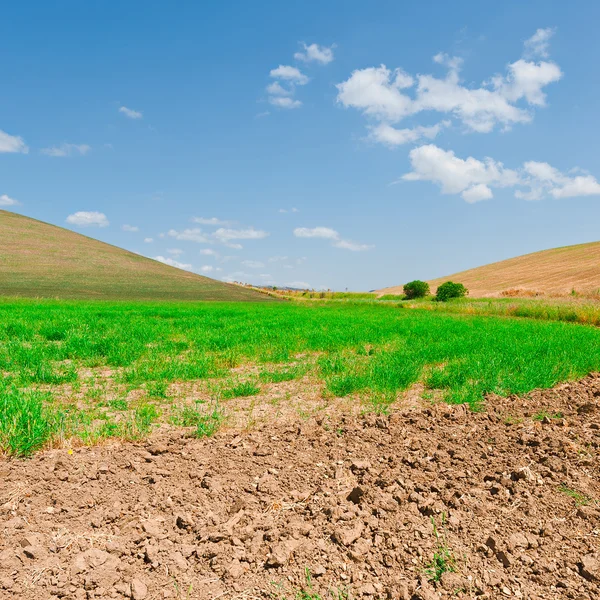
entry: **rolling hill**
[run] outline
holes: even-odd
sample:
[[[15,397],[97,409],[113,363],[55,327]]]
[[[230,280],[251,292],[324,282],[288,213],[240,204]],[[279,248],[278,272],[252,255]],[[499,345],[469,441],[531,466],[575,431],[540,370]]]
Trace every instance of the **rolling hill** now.
[[[433,293],[442,282],[450,280],[463,283],[469,290],[470,296],[480,297],[487,296],[497,296],[508,290],[519,290],[523,293],[533,292],[551,295],[569,295],[573,289],[580,293],[597,293],[600,288],[600,242],[582,244],[556,248],[537,252],[486,265],[429,281]],[[377,294],[402,294],[402,284],[378,290]]]
[[[62,228],[11,212],[0,210],[0,296],[9,296],[78,299],[205,301],[271,301],[270,297],[245,288],[225,283],[172,267],[142,256]]]

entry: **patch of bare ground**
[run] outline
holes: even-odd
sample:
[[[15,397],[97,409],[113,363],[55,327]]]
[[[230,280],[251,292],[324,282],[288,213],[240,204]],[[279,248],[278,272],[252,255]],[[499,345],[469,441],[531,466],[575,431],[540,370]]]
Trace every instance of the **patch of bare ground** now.
[[[418,389],[408,395],[413,401],[387,415],[317,414],[307,419],[259,421],[253,430],[224,430],[211,439],[195,440],[184,430],[164,425],[146,442],[40,453],[31,459],[0,462],[0,599],[162,598],[260,598],[381,598],[423,600],[450,598],[595,599],[600,597],[600,475],[597,455],[600,442],[600,375],[592,375],[581,381],[508,399],[488,398],[486,411],[472,413],[466,406],[417,403]]]

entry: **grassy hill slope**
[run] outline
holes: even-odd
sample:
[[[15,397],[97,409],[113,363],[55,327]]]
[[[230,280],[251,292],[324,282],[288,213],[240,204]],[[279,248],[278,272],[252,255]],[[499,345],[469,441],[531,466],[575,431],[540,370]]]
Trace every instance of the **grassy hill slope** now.
[[[521,256],[472,269],[429,281],[433,293],[443,281],[451,280],[463,283],[470,290],[470,296],[496,296],[504,291],[517,289],[523,291],[565,295],[569,294],[573,289],[581,293],[596,293],[600,288],[600,242],[555,248]],[[379,293],[402,293],[402,286],[394,286],[377,291]]]
[[[268,296],[175,268],[68,230],[0,209],[0,296],[42,297],[49,298],[126,300],[172,300],[183,301],[208,300],[231,301],[260,301],[271,300]]]

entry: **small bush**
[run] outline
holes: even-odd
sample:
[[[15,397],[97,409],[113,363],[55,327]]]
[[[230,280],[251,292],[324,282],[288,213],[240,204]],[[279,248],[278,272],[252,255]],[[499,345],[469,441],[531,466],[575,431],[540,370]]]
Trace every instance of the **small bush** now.
[[[440,301],[445,302],[451,299],[456,298],[464,297],[468,294],[468,290],[463,284],[450,281],[447,281],[439,286],[436,293],[436,300]]]
[[[422,298],[428,295],[430,291],[429,284],[423,281],[418,280],[414,280],[404,285],[403,290],[405,295],[407,299],[411,299]]]

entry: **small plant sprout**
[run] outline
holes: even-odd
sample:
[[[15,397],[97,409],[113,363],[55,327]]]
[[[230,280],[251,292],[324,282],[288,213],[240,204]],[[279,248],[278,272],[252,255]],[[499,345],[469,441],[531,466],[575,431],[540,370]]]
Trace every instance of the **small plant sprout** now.
[[[434,553],[432,561],[426,566],[425,573],[430,581],[439,581],[444,573],[449,572],[456,572],[455,561],[448,544],[446,530],[445,532],[446,517],[445,513],[442,513],[441,520],[441,532],[438,528],[434,516],[431,519],[434,535],[436,539],[436,549]]]

